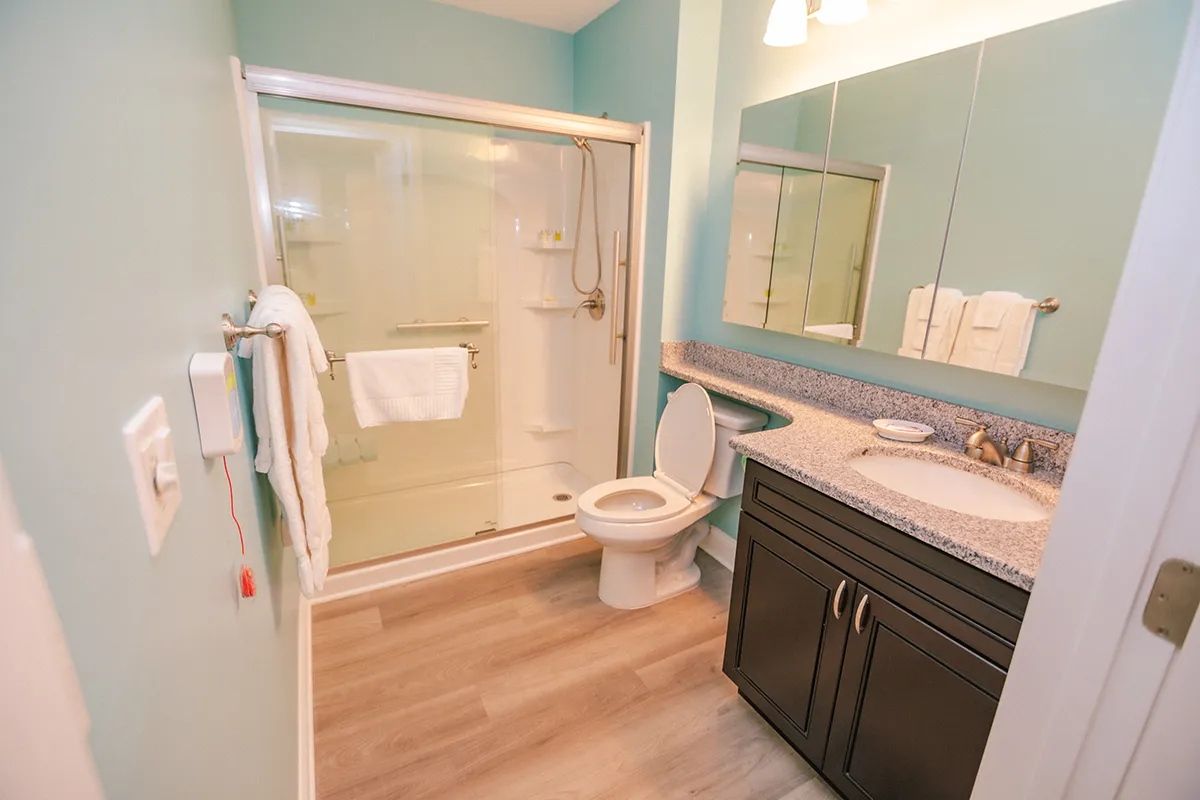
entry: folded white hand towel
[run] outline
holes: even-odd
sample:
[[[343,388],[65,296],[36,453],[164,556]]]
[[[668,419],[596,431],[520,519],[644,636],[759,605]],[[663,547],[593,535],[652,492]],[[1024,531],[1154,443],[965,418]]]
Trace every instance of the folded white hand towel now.
[[[347,354],[346,363],[352,402],[358,423],[363,428],[398,422],[452,419],[461,417],[468,392],[468,352],[459,346],[427,349],[360,352]]]
[[[1025,365],[1037,311],[1033,301],[1016,293],[1006,292],[987,292],[976,298],[970,298],[965,309],[960,334],[954,346],[948,363],[1003,374],[1018,376]],[[998,306],[1000,310],[998,321],[995,310]],[[984,311],[986,297],[989,308]]]
[[[922,358],[922,351],[926,360],[947,361],[961,321],[965,298],[960,290],[945,287],[936,289],[931,285],[910,290],[906,312],[905,325],[899,355],[914,358]],[[928,342],[925,336],[928,329]]]
[[[979,296],[972,323],[973,327],[994,329],[1000,326],[1006,314],[1013,306],[1030,302],[1018,293],[1005,291],[985,291]]]
[[[920,359],[924,344],[927,322],[921,322],[920,317],[925,291],[924,287],[918,287],[909,292],[903,329],[901,346],[898,351],[898,355],[906,357]],[[926,312],[926,321],[929,313]]]

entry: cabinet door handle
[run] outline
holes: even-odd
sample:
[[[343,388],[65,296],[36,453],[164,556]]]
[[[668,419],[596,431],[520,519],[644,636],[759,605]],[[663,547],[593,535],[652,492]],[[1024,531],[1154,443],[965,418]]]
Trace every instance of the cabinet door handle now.
[[[869,595],[864,595],[859,604],[854,617],[854,626],[857,634],[861,634],[863,631],[863,623],[865,612],[867,608],[869,599]]]
[[[833,602],[833,614],[836,619],[840,619],[842,615],[841,607],[843,595],[846,588],[847,583],[845,579],[843,579],[837,588]]]

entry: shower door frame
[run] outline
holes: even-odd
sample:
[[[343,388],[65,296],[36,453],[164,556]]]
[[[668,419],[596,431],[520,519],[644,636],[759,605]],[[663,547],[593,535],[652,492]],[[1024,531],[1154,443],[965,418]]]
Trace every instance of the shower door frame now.
[[[260,250],[259,271],[263,286],[283,282],[282,263],[275,244],[274,223],[258,99],[262,95],[317,101],[489,125],[495,127],[631,145],[628,233],[623,291],[624,303],[616,304],[609,298],[611,313],[621,313],[619,339],[623,359],[618,430],[617,477],[632,475],[632,437],[636,427],[641,306],[650,122],[632,123],[339,78],[243,64],[241,71],[244,89],[253,216]]]

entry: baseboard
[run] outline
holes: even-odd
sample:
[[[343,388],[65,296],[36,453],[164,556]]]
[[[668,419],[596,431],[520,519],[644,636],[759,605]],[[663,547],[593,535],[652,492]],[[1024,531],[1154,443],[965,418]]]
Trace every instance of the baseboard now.
[[[731,536],[716,526],[710,525],[708,534],[700,541],[699,548],[708,554],[721,565],[732,571],[734,567],[736,552],[736,540]]]
[[[301,595],[298,612],[298,753],[299,776],[298,783],[300,800],[316,800],[315,763],[315,745],[313,715],[312,644],[312,602]]]
[[[312,603],[323,603],[377,589],[409,582],[509,557],[584,537],[573,519],[563,521],[478,540],[471,540],[453,547],[432,551],[331,575],[326,579],[324,589],[312,599]]]

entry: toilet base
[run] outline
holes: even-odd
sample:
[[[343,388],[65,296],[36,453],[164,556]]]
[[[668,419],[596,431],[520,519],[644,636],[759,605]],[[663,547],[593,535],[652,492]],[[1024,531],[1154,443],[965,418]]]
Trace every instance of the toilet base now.
[[[635,552],[607,547],[603,548],[599,584],[599,597],[602,602],[615,608],[629,610],[646,607],[686,592],[700,584],[701,573],[694,561],[696,547],[706,532],[707,525],[696,525],[690,527],[663,547],[656,550]]]

